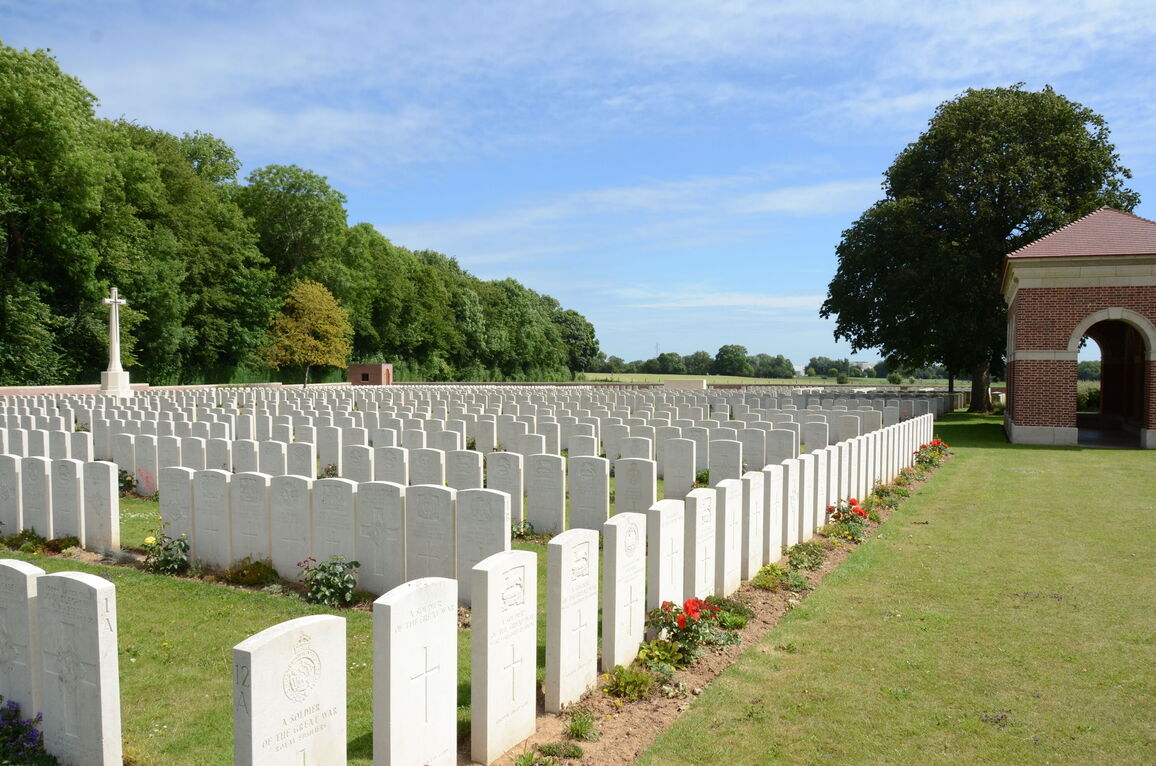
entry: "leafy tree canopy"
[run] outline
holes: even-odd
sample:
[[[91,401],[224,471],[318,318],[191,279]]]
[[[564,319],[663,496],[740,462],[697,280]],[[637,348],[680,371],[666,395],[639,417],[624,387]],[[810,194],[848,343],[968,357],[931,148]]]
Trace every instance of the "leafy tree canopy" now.
[[[308,385],[310,368],[314,366],[345,366],[352,350],[351,340],[353,331],[346,311],[322,284],[309,280],[300,280],[294,284],[286,297],[282,313],[274,317],[270,327],[268,342],[262,352],[269,365],[278,369],[288,366],[304,368],[304,382]]]
[[[835,337],[848,340],[854,349],[880,348],[893,365],[917,368],[941,362],[952,376],[966,372],[972,376],[972,409],[990,409],[987,387],[991,371],[1001,368],[1006,334],[1006,310],[999,288],[1001,263],[1005,254],[1105,205],[1131,211],[1139,195],[1123,186],[1130,173],[1120,163],[1103,117],[1048,88],[1035,93],[1018,86],[968,91],[938,107],[925,132],[898,155],[885,175],[884,196],[846,230],[837,249],[839,264],[820,312],[823,317],[836,317]]]

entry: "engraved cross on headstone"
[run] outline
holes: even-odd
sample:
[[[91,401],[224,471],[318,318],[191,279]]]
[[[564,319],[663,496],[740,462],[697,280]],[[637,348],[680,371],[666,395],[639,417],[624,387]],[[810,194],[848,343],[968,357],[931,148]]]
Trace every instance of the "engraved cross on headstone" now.
[[[425,723],[429,723],[429,676],[436,671],[440,671],[440,664],[433,667],[429,667],[429,645],[423,647],[424,657],[422,665],[425,669],[416,675],[411,677],[411,682],[422,680],[423,684],[424,707]]]
[[[522,663],[522,659],[518,658],[516,645],[511,644],[511,662],[502,669],[511,671],[511,684],[512,692],[511,701],[516,701],[517,697],[517,687],[516,678],[517,666]]]

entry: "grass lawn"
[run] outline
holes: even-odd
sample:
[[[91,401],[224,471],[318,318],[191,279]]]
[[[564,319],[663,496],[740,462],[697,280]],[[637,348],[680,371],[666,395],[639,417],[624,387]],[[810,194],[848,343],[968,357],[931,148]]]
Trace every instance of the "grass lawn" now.
[[[1008,446],[996,418],[958,414],[946,417],[935,427],[957,456],[758,645],[742,655],[642,757],[639,764],[1085,764],[1156,763],[1156,548],[1156,494],[1153,490],[1156,452]]]

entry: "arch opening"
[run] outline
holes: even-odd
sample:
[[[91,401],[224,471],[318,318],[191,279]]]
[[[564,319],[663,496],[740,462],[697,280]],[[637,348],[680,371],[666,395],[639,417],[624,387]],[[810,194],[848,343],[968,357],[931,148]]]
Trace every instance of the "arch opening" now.
[[[1084,349],[1089,351],[1093,342],[1100,351],[1100,380],[1098,401],[1091,400],[1087,394],[1081,395],[1089,386],[1078,380],[1074,382],[1077,387],[1077,411],[1076,415],[1080,444],[1131,447],[1140,446],[1144,417],[1145,374],[1148,351],[1146,339],[1132,323],[1118,319],[1106,319],[1091,324],[1082,335],[1089,340]],[[1091,358],[1092,354],[1081,353],[1082,357]]]

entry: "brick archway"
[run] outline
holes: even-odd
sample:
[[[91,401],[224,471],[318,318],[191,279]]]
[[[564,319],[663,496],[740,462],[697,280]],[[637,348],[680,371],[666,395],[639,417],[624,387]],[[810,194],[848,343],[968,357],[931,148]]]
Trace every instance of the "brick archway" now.
[[[1087,334],[1094,338],[1109,357],[1103,389],[1104,405],[1098,425],[1123,427],[1139,435],[1140,447],[1156,448],[1156,223],[1109,208],[1103,208],[1005,257],[1002,291],[1008,304],[1008,401],[1004,426],[1012,443],[1077,444],[1080,436],[1076,413],[1076,368],[1080,340]]]

